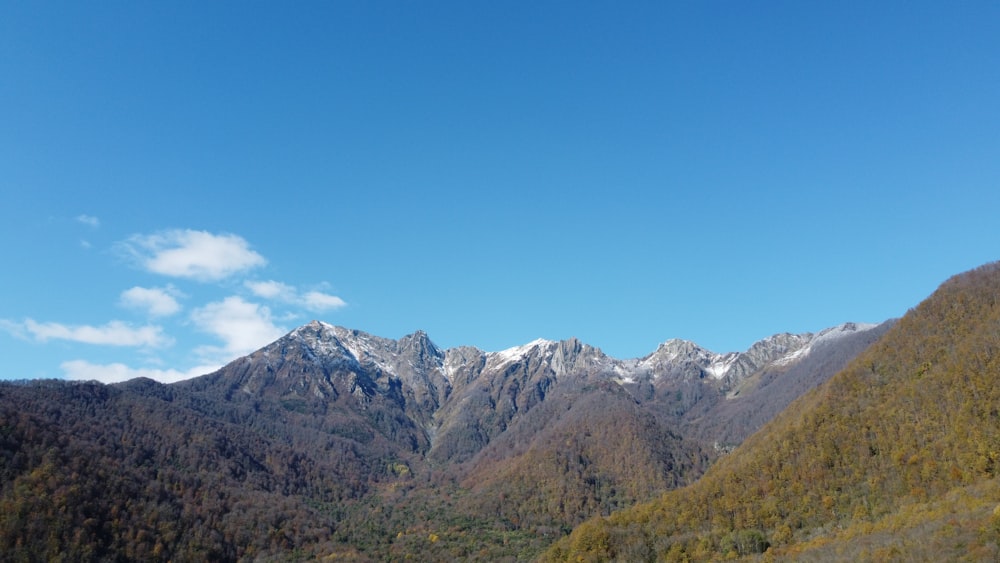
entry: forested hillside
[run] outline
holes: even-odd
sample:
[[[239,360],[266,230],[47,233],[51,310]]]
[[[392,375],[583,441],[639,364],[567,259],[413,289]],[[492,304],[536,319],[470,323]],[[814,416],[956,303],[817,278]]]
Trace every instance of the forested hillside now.
[[[669,341],[644,359],[618,360],[574,339],[557,342],[540,340],[502,352],[485,352],[469,347],[440,351],[422,331],[395,341],[314,321],[212,374],[170,385],[140,379],[117,385],[48,381],[0,383],[0,555],[14,561],[142,560],[159,561],[310,560],[327,557],[354,560],[530,560],[587,519],[619,510],[697,480],[723,449],[712,447],[720,439],[739,441],[799,393],[825,380],[887,328],[845,324],[820,334],[778,335],[762,340],[745,353],[715,354],[686,341]]]
[[[301,428],[297,445],[275,425],[258,429],[213,419],[170,399],[153,399],[104,385],[53,382],[4,387],[0,413],[0,551],[6,561],[161,560],[231,560],[280,551],[291,553],[306,545],[312,550],[331,541],[332,531],[316,508],[320,503],[345,502],[361,497],[379,482],[395,478],[386,467],[371,464],[378,457],[361,455],[350,443],[318,439],[316,432]]]
[[[407,555],[429,559],[526,557],[540,549],[589,516],[628,505],[675,484],[685,474],[692,480],[704,470],[705,457],[642,418],[625,391],[606,386],[581,392],[577,409],[547,413],[560,419],[535,441],[552,459],[533,469],[540,482],[503,479],[517,468],[504,470],[503,460],[484,458],[470,474],[459,466],[428,466],[417,454],[385,438],[394,428],[377,431],[358,418],[339,433],[330,432],[345,420],[340,408],[330,417],[299,413],[316,405],[249,403],[213,400],[147,381],[134,381],[123,387],[57,382],[34,382],[0,387],[0,547],[5,559],[28,561],[113,559],[128,560],[198,560],[293,559],[333,555],[378,560]],[[381,420],[384,410],[369,413]],[[591,416],[595,407],[603,418]]]
[[[798,400],[729,456],[723,458],[696,484],[667,493],[658,500],[584,523],[546,553],[543,559],[553,561],[707,560],[752,555],[811,560],[993,560],[997,557],[1000,522],[1000,384],[1000,264],[991,264],[950,279],[838,375]]]

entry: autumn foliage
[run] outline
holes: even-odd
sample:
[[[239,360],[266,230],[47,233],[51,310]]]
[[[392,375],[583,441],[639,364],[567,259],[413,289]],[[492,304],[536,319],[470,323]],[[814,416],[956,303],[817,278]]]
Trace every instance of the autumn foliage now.
[[[563,376],[527,361],[477,380],[472,369],[485,359],[471,350],[453,384],[448,423],[438,425],[446,386],[440,372],[421,372],[408,362],[437,353],[424,334],[383,343],[406,355],[407,377],[432,376],[419,393],[382,369],[332,356],[324,363],[290,337],[205,377],[169,386],[139,379],[120,385],[39,381],[0,384],[0,559],[7,561],[503,560],[604,561],[700,561],[726,559],[889,560],[979,560],[997,558],[1000,522],[1000,264],[955,276],[858,356],[869,341],[855,340],[847,367],[827,380],[847,360],[843,348],[812,351],[814,365],[778,366],[756,373],[738,388],[720,388],[699,370],[645,382],[622,383],[584,370]],[[711,436],[742,438],[790,399],[821,381],[827,382],[802,396],[727,456],[711,446]],[[574,341],[559,344],[570,352],[584,349]],[[326,338],[319,324],[304,327]]]
[[[1000,460],[1000,266],[992,264],[953,278],[896,324],[884,337],[824,385],[801,398],[691,486],[666,493],[661,499],[585,523],[547,552],[545,559],[554,561],[599,560],[709,560],[726,557],[763,556],[874,560],[996,558]]]

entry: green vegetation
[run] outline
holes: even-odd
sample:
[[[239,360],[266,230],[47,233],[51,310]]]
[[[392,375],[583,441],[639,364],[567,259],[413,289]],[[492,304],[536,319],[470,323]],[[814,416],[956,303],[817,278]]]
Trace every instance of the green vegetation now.
[[[797,401],[691,486],[666,493],[658,500],[584,523],[545,554],[546,561],[604,560],[707,560],[746,556],[768,545],[763,557],[849,557],[865,560],[913,560],[932,555],[936,560],[980,559],[997,557],[1000,490],[997,481],[1000,458],[1000,306],[1000,266],[992,264],[951,279],[833,379]]]

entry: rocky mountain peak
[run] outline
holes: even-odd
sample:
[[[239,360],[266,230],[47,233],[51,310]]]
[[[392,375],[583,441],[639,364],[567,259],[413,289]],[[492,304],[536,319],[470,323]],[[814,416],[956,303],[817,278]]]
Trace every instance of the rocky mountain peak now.
[[[643,360],[656,358],[655,359],[661,361],[669,361],[691,359],[690,360],[708,358],[714,356],[714,354],[691,341],[680,339],[670,339],[660,344],[656,350]]]
[[[551,348],[556,342],[544,339],[537,339],[527,344],[510,348],[497,352],[489,352],[485,354],[487,360],[487,364],[491,367],[500,367],[509,364],[521,361],[527,358],[539,359],[551,354]]]
[[[567,340],[560,341],[556,344],[552,358],[552,370],[558,377],[575,372],[589,372],[608,364],[610,360],[601,350],[592,346],[585,344],[574,337]]]
[[[422,329],[396,340],[376,336],[359,331],[312,320],[252,356],[274,365],[294,360],[312,363],[326,372],[356,373],[387,386],[391,380],[402,381],[424,411],[431,413],[448,398],[456,386],[463,387],[477,380],[477,385],[491,387],[506,378],[522,379],[522,383],[555,380],[568,376],[601,377],[620,382],[638,383],[644,381],[704,381],[723,391],[739,389],[742,381],[768,366],[784,366],[799,362],[819,343],[831,341],[875,327],[871,325],[848,323],[813,334],[780,333],[760,340],[744,352],[715,353],[687,340],[673,339],[663,342],[652,354],[637,360],[621,360],[609,357],[599,349],[574,338],[558,341],[540,339],[497,352],[484,352],[474,347],[462,347],[445,350],[439,349]]]
[[[789,361],[798,357],[797,353],[804,350],[809,344],[813,337],[811,333],[796,334],[786,333],[780,333],[761,340],[755,343],[745,352],[736,355],[733,361],[719,377],[724,378],[730,383],[734,383],[752,374],[766,365],[776,362]]]
[[[697,379],[703,377],[708,369],[718,360],[720,356],[701,347],[690,341],[678,339],[672,339],[660,344],[655,352],[637,361],[637,366],[643,373],[653,378],[665,376],[672,376],[684,379]]]
[[[403,337],[397,342],[397,347],[400,354],[409,357],[413,360],[422,364],[429,362],[440,364],[444,358],[444,352],[439,349],[430,339],[428,335],[421,329],[411,334]]]
[[[338,336],[333,326],[319,321],[313,321],[296,329],[263,349],[266,356],[271,357],[276,353],[282,358],[287,358],[294,349],[306,358],[318,364],[325,365],[332,363],[358,363],[358,359],[344,344]]]

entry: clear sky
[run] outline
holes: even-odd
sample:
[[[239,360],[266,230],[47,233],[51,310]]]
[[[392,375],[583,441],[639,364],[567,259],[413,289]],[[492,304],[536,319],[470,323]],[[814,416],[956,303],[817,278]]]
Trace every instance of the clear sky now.
[[[207,372],[315,318],[395,339],[422,328],[441,348],[467,344],[496,351],[538,339],[578,338],[620,358],[643,357],[669,338],[686,338],[718,352],[743,350],[772,333],[817,331],[846,321],[875,322],[903,315],[949,276],[1000,257],[1000,2],[510,2],[452,1],[216,2],[0,2],[0,349],[3,378],[65,377],[109,380],[145,375],[166,381]]]

